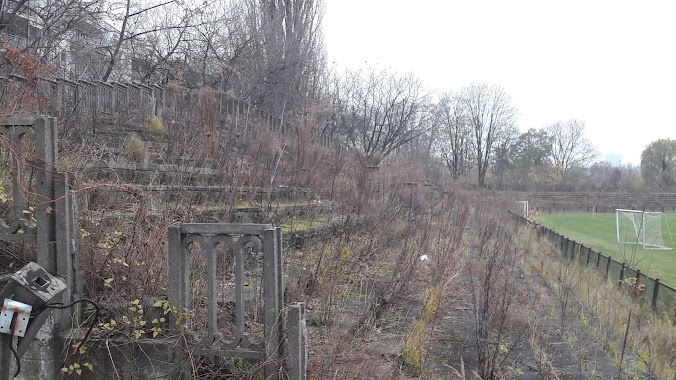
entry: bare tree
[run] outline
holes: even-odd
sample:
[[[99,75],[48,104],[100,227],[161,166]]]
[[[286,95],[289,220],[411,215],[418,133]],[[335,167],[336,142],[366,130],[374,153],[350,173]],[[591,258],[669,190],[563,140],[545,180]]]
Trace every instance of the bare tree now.
[[[73,52],[83,49],[85,38],[96,42],[105,31],[103,24],[105,4],[104,0],[64,0],[42,1],[15,0],[6,2],[2,1],[3,6],[0,10],[0,35],[21,50],[35,54],[42,62],[48,62],[57,67],[62,67],[68,65]]]
[[[363,151],[366,158],[372,165],[376,165],[383,159],[394,152],[399,148],[430,130],[432,126],[429,98],[424,91],[420,80],[411,74],[400,75],[370,68],[366,70],[350,71],[338,82],[334,93],[338,100],[339,127],[352,145]]]
[[[438,147],[445,164],[456,181],[460,176],[465,174],[469,167],[470,155],[470,144],[472,136],[467,113],[464,107],[464,103],[458,94],[444,93],[437,104],[436,109],[440,131],[440,137],[438,141]]]
[[[239,10],[231,3],[226,4],[222,1],[212,3],[208,10],[197,12],[195,16],[197,25],[188,32],[187,40],[190,42],[184,45],[180,55],[185,57],[184,64],[197,74],[200,85],[209,85],[221,90],[226,90],[225,86],[227,82],[226,75],[231,72],[233,61],[238,58],[250,39],[241,25],[240,17],[238,16]]]
[[[319,82],[325,63],[325,54],[321,26],[324,10],[324,0],[242,0],[245,5],[242,15],[247,18],[248,32],[251,39],[252,58],[247,61],[248,66],[241,68],[247,72],[250,79],[248,92],[245,97],[277,114],[304,109],[308,106],[310,100],[317,96],[319,89]]]
[[[564,181],[569,172],[576,167],[585,167],[592,163],[598,155],[595,148],[589,139],[585,137],[585,122],[572,119],[566,122],[557,122],[547,127],[546,130],[551,139],[551,155],[552,163],[555,169],[558,183]]]
[[[485,183],[485,177],[492,158],[496,144],[504,133],[514,126],[517,116],[517,110],[511,106],[511,99],[500,85],[493,85],[474,83],[462,90],[462,101],[466,110],[469,124],[473,134],[473,145],[477,167],[478,181],[479,186],[483,187]]]
[[[550,137],[544,129],[538,129],[531,128],[527,132],[521,133],[515,141],[509,145],[507,155],[508,165],[511,172],[510,179],[508,185],[515,189],[525,190],[533,186],[540,186],[547,183],[551,176],[551,149],[552,145]],[[502,167],[505,164],[503,159]]]
[[[518,140],[519,136],[518,128],[514,125],[510,125],[505,128],[497,137],[491,160],[492,169],[492,173],[494,173],[494,186],[498,189],[504,189],[511,181],[510,175],[515,167],[515,161],[516,157],[512,155],[512,148]]]
[[[106,64],[100,79],[107,82],[116,68],[121,70],[122,77],[130,69],[130,65],[119,65],[122,61],[129,62],[143,56],[144,73],[142,78],[147,80],[159,66],[176,54],[182,44],[186,43],[189,29],[195,26],[193,20],[196,12],[202,11],[200,7],[195,8],[187,6],[183,2],[174,0],[146,1],[136,0],[125,0],[120,3],[112,3],[110,12],[120,26],[110,44],[100,48],[107,53]]]

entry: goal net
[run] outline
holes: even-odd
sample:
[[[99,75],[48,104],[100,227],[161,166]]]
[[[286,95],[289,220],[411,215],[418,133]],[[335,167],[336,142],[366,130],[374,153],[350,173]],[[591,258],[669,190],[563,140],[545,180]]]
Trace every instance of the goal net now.
[[[528,201],[516,201],[514,205],[514,210],[512,211],[516,214],[525,218],[529,218],[529,214]]]
[[[641,245],[644,249],[665,250],[673,249],[673,242],[666,217],[662,212],[647,212],[635,210],[616,209],[616,230],[618,243],[627,244],[636,244]]]

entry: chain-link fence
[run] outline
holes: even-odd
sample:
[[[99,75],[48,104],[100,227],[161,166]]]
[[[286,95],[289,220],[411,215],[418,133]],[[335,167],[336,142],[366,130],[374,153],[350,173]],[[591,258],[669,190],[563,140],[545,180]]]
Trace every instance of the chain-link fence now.
[[[558,247],[567,260],[576,260],[580,265],[592,267],[605,275],[609,281],[615,282],[620,286],[624,287],[635,296],[644,299],[646,303],[649,303],[654,311],[676,320],[676,288],[644,274],[637,270],[615,260],[611,257],[559,234],[555,231],[514,214],[517,219],[524,224],[528,223],[536,229],[538,236],[548,239],[554,246]]]

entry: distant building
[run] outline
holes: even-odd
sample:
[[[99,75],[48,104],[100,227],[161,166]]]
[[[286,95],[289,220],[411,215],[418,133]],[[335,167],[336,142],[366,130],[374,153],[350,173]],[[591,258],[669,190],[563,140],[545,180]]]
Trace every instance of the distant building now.
[[[607,162],[613,167],[620,167],[621,165],[621,155],[611,154],[607,155],[606,154],[605,161]]]
[[[105,68],[109,55],[102,47],[111,46],[114,42],[117,31],[114,27],[104,20],[105,16],[92,9],[90,10],[85,2],[57,2],[53,0],[32,0],[28,1],[12,0],[0,0],[0,37],[13,47],[33,53],[59,70],[58,75],[86,80],[97,79]]]
[[[27,47],[29,43],[29,37],[39,35],[42,30],[36,25],[39,21],[35,16],[29,12],[20,12],[23,8],[17,6],[17,0],[0,0],[0,36],[18,48],[23,49]],[[17,14],[12,13],[15,8],[20,8]]]

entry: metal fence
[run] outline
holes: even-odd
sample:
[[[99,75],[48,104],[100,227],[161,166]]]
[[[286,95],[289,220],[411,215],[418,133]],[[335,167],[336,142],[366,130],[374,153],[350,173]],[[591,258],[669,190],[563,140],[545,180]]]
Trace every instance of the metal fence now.
[[[547,239],[557,247],[567,259],[576,261],[582,266],[591,267],[606,275],[609,281],[615,282],[622,287],[626,287],[628,293],[632,291],[632,284],[643,284],[645,288],[638,286],[634,287],[635,296],[643,298],[656,313],[663,314],[669,318],[673,318],[676,324],[676,288],[664,283],[657,279],[646,275],[639,270],[617,261],[611,257],[566,237],[551,229],[533,222],[521,216],[512,213],[521,223],[531,225],[535,230],[538,237]],[[629,279],[636,279],[633,281],[626,281]]]

